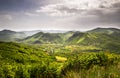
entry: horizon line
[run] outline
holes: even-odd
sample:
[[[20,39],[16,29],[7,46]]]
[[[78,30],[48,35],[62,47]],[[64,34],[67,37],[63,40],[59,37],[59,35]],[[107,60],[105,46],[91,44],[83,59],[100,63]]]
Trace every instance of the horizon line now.
[[[29,31],[27,32],[32,31],[79,31],[83,32],[88,31],[99,28],[105,28],[103,29],[107,28],[105,29],[109,28],[120,29],[120,28],[116,27],[97,27],[93,28],[84,30],[76,29],[39,29],[27,30],[19,30],[11,29],[3,28],[5,29],[0,29],[0,31],[7,30],[18,32],[26,32]]]

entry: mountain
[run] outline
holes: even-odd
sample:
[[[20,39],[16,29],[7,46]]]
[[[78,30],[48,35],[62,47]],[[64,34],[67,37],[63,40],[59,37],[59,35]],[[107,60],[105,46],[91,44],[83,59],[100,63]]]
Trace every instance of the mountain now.
[[[66,32],[62,31],[58,31],[59,32],[61,33],[57,33],[57,31],[56,32],[52,33],[54,32],[49,33],[44,31],[45,32],[40,32],[26,38],[21,40],[21,42],[29,43],[38,44],[62,44],[66,43],[66,39],[67,40],[73,35],[75,31],[70,31]],[[63,34],[63,32],[64,32],[64,33]]]
[[[114,28],[98,28],[94,29],[87,32],[96,33],[97,32],[98,33],[102,33],[111,34],[116,33],[120,33],[120,29]]]
[[[67,39],[66,42],[66,43],[71,44],[76,44],[83,40],[83,37],[85,33],[80,32],[78,31],[79,32],[74,32],[74,34]]]
[[[40,43],[47,44],[57,44],[55,43],[59,44],[62,43],[63,40],[59,34],[60,33],[46,33],[40,32],[36,34],[35,34],[24,39],[21,41],[24,42],[36,44],[42,44]]]
[[[85,45],[88,46],[89,45],[98,46],[102,46],[104,44],[111,43],[109,42],[114,43],[120,43],[120,37],[114,37],[111,35],[110,35],[103,33],[83,33],[81,34],[82,33],[78,34],[77,35],[78,36],[74,36],[77,34],[74,34],[71,38],[70,36],[68,43],[71,44]],[[69,40],[72,39],[71,41]]]
[[[83,33],[79,32],[74,33],[74,34],[66,41],[68,45],[69,44],[75,45],[74,44],[87,46],[91,46],[92,45],[93,46],[100,47],[100,48],[108,50],[108,49],[114,51],[115,52],[119,52],[120,50],[120,30],[119,29],[111,28],[99,28],[86,32]]]
[[[62,33],[66,34],[67,33],[64,33],[68,31],[56,30],[41,30],[27,31],[21,31],[19,32],[8,30],[5,29],[5,30],[0,31],[0,41],[8,41],[6,42],[13,41],[19,41],[24,38],[34,35],[37,33],[41,32],[48,33],[54,33],[52,34]],[[62,36],[62,35],[61,34],[61,36]],[[67,38],[67,35],[66,36]],[[48,41],[49,41],[49,40],[48,39]]]
[[[24,32],[18,32],[7,30],[0,31],[0,41],[14,41],[16,40],[22,43],[23,41],[23,43],[38,44],[58,44],[75,45],[92,46],[93,46],[106,49],[111,49],[117,51],[119,51],[120,49],[120,29],[112,28],[97,28],[86,32],[74,31],[63,32],[57,31],[60,32],[61,33],[53,32],[55,33],[51,32],[38,32],[38,31],[34,34],[31,36],[26,37]]]
[[[56,44],[62,44],[60,43],[65,44],[70,44],[85,45],[90,45],[99,46],[101,44],[112,42],[118,42],[119,44],[120,40],[120,31],[119,29],[111,28],[98,28],[94,29],[90,31],[85,32],[75,31],[71,31],[63,33],[50,33],[40,32],[31,36],[28,37],[22,40],[22,42],[32,43],[36,44],[37,42],[37,44],[42,43],[40,44],[44,43],[47,44],[47,43],[51,44],[50,43],[54,44],[58,43]]]
[[[26,37],[25,33],[21,32],[17,32],[9,30],[3,30],[1,31],[0,32],[0,41],[15,41],[17,39],[21,39]]]
[[[107,42],[120,42],[120,36],[116,36],[111,34],[101,33],[76,33],[72,35],[67,41],[68,43],[73,44],[78,44],[91,45],[99,45],[103,43],[103,44]],[[116,32],[116,34],[117,34],[117,33]]]
[[[99,33],[109,35],[109,37],[110,37],[115,40],[118,40],[119,42],[120,38],[120,29],[114,28],[98,28],[94,29],[88,32],[92,34],[95,33]]]

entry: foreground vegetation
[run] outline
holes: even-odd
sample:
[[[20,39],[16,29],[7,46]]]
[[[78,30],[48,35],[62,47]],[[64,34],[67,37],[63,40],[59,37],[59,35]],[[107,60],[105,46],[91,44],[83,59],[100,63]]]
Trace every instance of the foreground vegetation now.
[[[110,49],[104,49],[93,46],[89,46],[71,45],[51,44],[33,45],[29,45],[17,43],[9,42],[0,42],[0,78],[120,78],[120,73],[119,75],[120,69],[120,55],[118,54],[112,53],[114,52]]]

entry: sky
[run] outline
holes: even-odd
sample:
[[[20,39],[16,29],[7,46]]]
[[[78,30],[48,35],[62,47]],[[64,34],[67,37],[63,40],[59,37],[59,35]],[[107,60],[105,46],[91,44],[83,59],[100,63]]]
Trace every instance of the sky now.
[[[120,28],[120,0],[0,0],[0,30],[7,29],[18,31],[22,31],[27,30],[27,31],[32,30],[79,30],[83,31],[88,30],[99,27],[103,27],[108,28],[110,27],[115,28]]]

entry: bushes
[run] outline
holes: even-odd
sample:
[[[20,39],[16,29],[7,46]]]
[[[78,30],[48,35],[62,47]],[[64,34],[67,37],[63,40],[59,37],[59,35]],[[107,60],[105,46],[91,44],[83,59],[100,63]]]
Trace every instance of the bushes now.
[[[94,77],[89,77],[92,78],[96,78],[98,76],[98,73],[101,74],[103,76],[99,78],[113,78],[109,76],[112,76],[112,74],[107,73],[106,74],[105,71],[108,72],[110,71],[110,73],[112,72],[112,73],[116,75],[116,73],[114,73],[113,72],[111,69],[111,67],[113,68],[115,72],[117,72],[117,74],[117,76],[119,71],[117,70],[118,68],[117,66],[120,61],[119,62],[119,58],[120,60],[119,55],[107,53],[103,53],[101,52],[99,53],[84,53],[80,55],[79,55],[75,58],[71,60],[70,58],[69,60],[64,66],[61,73],[63,76],[64,77],[69,76],[71,77],[67,77],[70,78],[74,77],[73,76],[72,72],[73,73],[75,74],[76,71],[77,76],[79,72],[80,73],[79,76],[80,76],[84,77],[82,76],[88,77],[92,75],[92,74],[96,74],[95,75]],[[72,76],[72,77],[70,75],[68,74],[72,74]],[[116,77],[112,77],[114,78],[116,78]],[[94,72],[99,72],[97,73]],[[105,72],[103,73],[101,72]]]
[[[0,67],[0,78],[58,78],[59,76],[56,71],[57,71],[57,68],[55,67],[53,68],[52,66],[52,68],[46,65],[41,64],[43,65],[36,64],[38,65],[21,65],[23,64],[17,65],[13,65],[7,64],[9,65],[4,65]]]
[[[62,78],[120,78],[120,73],[119,75],[120,69],[120,68],[116,67],[118,66],[116,65],[109,66],[106,70],[104,67],[96,65],[93,66],[93,67],[88,70],[82,69],[78,72],[74,71],[67,71],[65,75],[64,74]]]
[[[54,71],[57,71],[53,69],[49,69],[49,66],[48,68],[45,64],[44,66],[38,66],[34,68],[31,70],[31,74],[30,78],[56,78],[57,77],[57,73]]]
[[[57,49],[58,51],[58,46],[54,53],[50,55],[47,52],[50,50],[42,51],[47,47],[42,45],[38,47],[36,48],[31,46],[27,46],[23,44],[11,43],[1,43],[0,46],[0,78],[76,78],[74,77],[79,78],[116,78],[120,77],[119,73],[120,71],[120,65],[118,65],[120,62],[120,55],[115,54],[107,52],[103,53],[104,52],[91,53],[93,52],[79,52],[80,49],[77,49],[77,52],[71,52],[71,50],[62,48],[63,46],[61,48],[60,47],[58,52],[56,52]],[[73,49],[73,47],[70,48]],[[63,61],[58,61],[61,60]],[[48,44],[47,46],[49,46]],[[61,52],[62,50],[62,54]],[[42,49],[41,47],[42,46]]]

